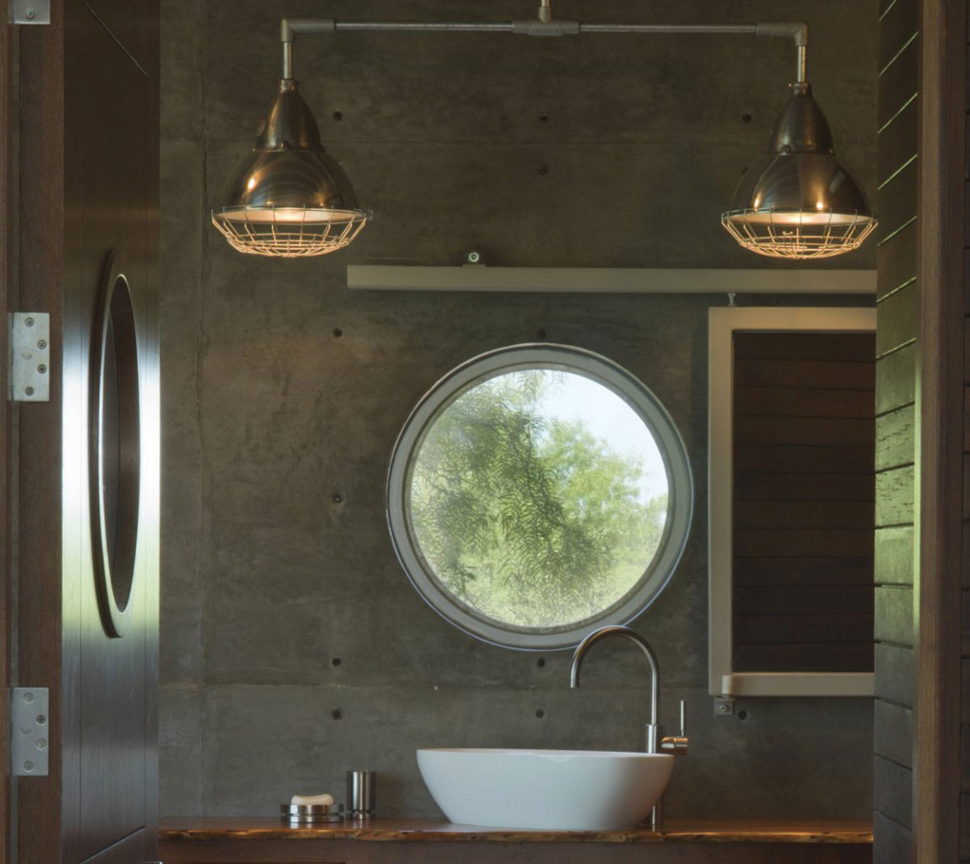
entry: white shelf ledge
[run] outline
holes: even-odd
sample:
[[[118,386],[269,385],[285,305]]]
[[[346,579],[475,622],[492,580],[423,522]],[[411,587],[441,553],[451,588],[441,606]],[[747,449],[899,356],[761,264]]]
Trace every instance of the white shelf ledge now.
[[[623,293],[845,294],[876,294],[876,270],[736,269],[542,268],[496,267],[469,265],[453,267],[370,265],[349,265],[347,269],[348,288],[356,290],[480,292]]]

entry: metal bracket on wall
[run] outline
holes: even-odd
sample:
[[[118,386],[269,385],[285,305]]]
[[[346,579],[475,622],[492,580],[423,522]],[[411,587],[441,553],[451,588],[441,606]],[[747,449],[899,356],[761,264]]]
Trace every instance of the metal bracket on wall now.
[[[19,312],[10,314],[9,325],[10,363],[10,387],[9,400],[16,402],[47,402],[50,398],[50,317],[48,313]]]
[[[33,25],[50,24],[50,17],[51,13],[50,0],[9,0],[9,23],[17,25]]]
[[[12,688],[10,692],[11,760],[11,772],[13,776],[48,776],[49,728],[49,692],[47,688]]]

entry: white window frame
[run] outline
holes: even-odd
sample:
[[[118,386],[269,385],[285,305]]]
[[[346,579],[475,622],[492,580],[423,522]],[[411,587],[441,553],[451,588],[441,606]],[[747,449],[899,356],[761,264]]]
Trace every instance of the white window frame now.
[[[873,696],[875,676],[871,673],[799,673],[735,672],[732,667],[733,639],[732,509],[733,491],[733,335],[735,331],[805,331],[854,332],[875,331],[877,311],[873,308],[771,307],[723,307],[710,309],[709,323],[709,694],[739,697],[756,696],[788,697],[797,696]]]
[[[687,449],[672,418],[655,394],[631,372],[603,356],[576,346],[547,343],[530,343],[499,348],[468,360],[444,376],[421,399],[405,423],[394,448],[388,473],[386,511],[391,540],[399,561],[411,583],[429,606],[458,629],[489,644],[525,651],[571,650],[593,629],[610,624],[627,624],[641,614],[666,587],[678,566],[689,539],[695,499],[693,479]],[[663,543],[638,584],[613,606],[585,620],[546,631],[539,628],[522,628],[489,618],[461,602],[441,584],[424,557],[413,534],[407,502],[413,461],[428,430],[442,411],[465,391],[496,375],[531,368],[557,369],[585,376],[612,391],[636,412],[653,435],[667,469],[669,505],[668,520]]]

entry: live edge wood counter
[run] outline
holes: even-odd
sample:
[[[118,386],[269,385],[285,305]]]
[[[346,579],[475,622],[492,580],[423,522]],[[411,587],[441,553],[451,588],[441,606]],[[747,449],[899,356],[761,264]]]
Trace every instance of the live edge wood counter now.
[[[721,864],[859,864],[872,862],[872,823],[840,821],[782,822],[754,822],[668,821],[659,832],[646,828],[617,831],[534,831],[491,829],[424,820],[395,820],[385,819],[314,826],[292,826],[272,818],[173,818],[162,821],[160,828],[160,858],[167,864],[250,864],[463,864],[652,864],[692,864],[699,861]]]

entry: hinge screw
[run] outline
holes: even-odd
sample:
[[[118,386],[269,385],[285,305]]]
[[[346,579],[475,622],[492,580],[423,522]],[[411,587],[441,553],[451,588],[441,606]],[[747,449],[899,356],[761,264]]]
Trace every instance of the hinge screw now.
[[[34,9],[28,8],[25,12],[25,17],[29,20],[34,20],[36,17],[36,13]]]

